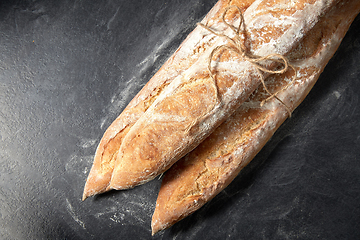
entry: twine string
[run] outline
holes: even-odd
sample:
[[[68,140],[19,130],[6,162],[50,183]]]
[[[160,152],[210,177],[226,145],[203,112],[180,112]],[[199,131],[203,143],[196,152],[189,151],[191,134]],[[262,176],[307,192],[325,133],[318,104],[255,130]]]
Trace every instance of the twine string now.
[[[235,34],[234,38],[232,38],[223,33],[215,31],[202,23],[197,24],[202,27],[217,36],[225,38],[232,44],[230,45],[221,45],[214,48],[209,56],[208,61],[208,70],[214,84],[216,98],[220,100],[218,89],[214,75],[212,72],[211,64],[213,60],[213,56],[219,51],[225,49],[233,52],[241,56],[245,60],[251,63],[255,68],[257,72],[260,77],[261,82],[265,90],[270,96],[261,102],[260,106],[262,106],[268,101],[273,98],[277,99],[281,104],[283,104],[289,114],[289,117],[291,117],[291,109],[280,99],[277,96],[278,93],[288,88],[296,79],[297,72],[294,66],[290,64],[288,60],[285,56],[278,54],[270,54],[266,56],[262,57],[248,54],[246,48],[241,40],[241,36],[240,33],[245,34],[245,29],[244,18],[243,14],[241,10],[238,6],[232,5],[226,8],[222,16],[222,20],[226,26],[230,28]],[[288,71],[289,68],[291,68],[295,71],[291,82],[287,84],[279,90],[272,94],[266,86],[264,77],[262,73],[263,72],[271,74],[282,74]],[[233,25],[228,23],[225,19],[227,13],[231,8],[236,8],[239,13],[240,17],[240,24],[236,27]],[[283,65],[283,67],[278,70],[272,70],[262,66],[261,63],[265,61],[272,61]]]

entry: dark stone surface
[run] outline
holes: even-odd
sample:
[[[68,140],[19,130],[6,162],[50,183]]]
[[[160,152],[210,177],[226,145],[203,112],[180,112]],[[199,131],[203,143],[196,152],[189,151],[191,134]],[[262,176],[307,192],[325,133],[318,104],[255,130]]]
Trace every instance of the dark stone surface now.
[[[216,2],[216,0],[150,1],[39,0],[0,2],[0,233],[1,239],[151,239],[150,222],[160,184],[159,179],[129,191],[112,192],[81,202],[82,191],[98,143],[104,131],[140,89],[174,51],[181,42]],[[252,162],[227,189],[197,212],[164,232],[156,235],[154,239],[360,239],[360,107],[359,103],[360,75],[360,19],[358,16],[339,49],[329,64],[311,93]]]

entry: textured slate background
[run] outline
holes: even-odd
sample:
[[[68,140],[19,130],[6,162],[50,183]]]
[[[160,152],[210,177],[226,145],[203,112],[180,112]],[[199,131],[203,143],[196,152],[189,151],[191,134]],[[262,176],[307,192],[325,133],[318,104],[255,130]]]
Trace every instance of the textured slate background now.
[[[96,147],[104,131],[139,90],[176,49],[180,43],[216,2],[216,0],[185,0],[179,1],[155,0],[111,0],[107,1],[83,0],[17,0],[0,1],[0,239],[151,239],[150,222],[160,184],[159,179],[129,191],[112,192],[81,202],[82,191]],[[359,104],[360,74],[360,19],[358,16],[338,51],[325,70],[312,92],[253,161],[228,188],[197,212],[168,230],[157,235],[153,239],[350,239],[360,239],[360,108]]]

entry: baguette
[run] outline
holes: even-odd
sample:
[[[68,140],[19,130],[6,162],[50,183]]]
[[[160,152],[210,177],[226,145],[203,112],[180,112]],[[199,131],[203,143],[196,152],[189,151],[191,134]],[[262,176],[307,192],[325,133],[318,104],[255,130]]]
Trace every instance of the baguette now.
[[[94,157],[94,161],[86,182],[83,193],[83,200],[90,196],[104,192],[109,190],[109,185],[114,167],[116,156],[124,137],[135,123],[144,113],[154,101],[163,89],[174,79],[196,62],[203,53],[203,49],[210,48],[214,45],[214,36],[203,28],[198,26],[190,33],[177,50],[164,64],[159,70],[133,99],[118,117],[112,123],[105,132],[98,146]],[[255,0],[220,0],[205,17],[201,22],[210,27],[214,25],[224,28],[220,22],[220,17],[225,8],[230,4],[234,4],[244,11]],[[230,16],[225,19],[230,22],[233,20],[233,16]]]
[[[260,107],[260,103],[267,95],[261,85],[248,100],[224,123],[219,127],[203,142],[197,148],[175,164],[165,175],[163,179],[152,220],[152,234],[165,229],[189,215],[198,209],[224,189],[253,158],[261,149],[287,117],[287,112],[283,105],[273,98]],[[360,10],[360,2],[356,0],[342,1],[318,23],[296,49],[291,52],[288,57],[295,66],[298,73],[295,83],[277,95],[289,107],[293,110],[301,103],[315,83],[327,63],[335,52],[351,23]],[[268,87],[274,92],[289,82],[291,72],[280,75],[272,76],[267,79]]]
[[[118,190],[131,188],[135,186],[149,181],[165,171],[178,160],[193,149],[240,106],[260,84],[262,78],[269,74],[259,72],[257,67],[245,58],[230,51],[223,50],[214,55],[211,75],[208,69],[208,59],[212,49],[204,49],[204,52],[195,63],[173,80],[159,95],[153,103],[131,128],[123,139],[119,150],[117,154],[109,188]],[[269,0],[257,0],[245,11],[244,18],[246,26],[246,44],[249,48],[249,54],[256,56],[264,56],[271,54],[287,55],[317,22],[319,22],[322,16],[336,5],[337,0],[305,0],[294,2],[289,2]],[[227,38],[216,36],[214,48],[224,45],[232,45]],[[265,63],[268,69],[273,70],[279,65],[277,61]],[[232,29],[228,29],[223,32],[229,37],[233,34]],[[216,75],[216,79],[212,79],[212,75]],[[213,28],[217,27],[214,23]],[[233,15],[235,19],[237,15]]]

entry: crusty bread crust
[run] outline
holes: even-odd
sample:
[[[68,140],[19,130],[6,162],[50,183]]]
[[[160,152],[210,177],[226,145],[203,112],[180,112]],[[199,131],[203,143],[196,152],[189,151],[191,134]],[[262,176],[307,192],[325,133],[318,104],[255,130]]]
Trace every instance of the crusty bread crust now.
[[[193,149],[234,112],[250,95],[259,86],[261,77],[255,66],[237,54],[225,50],[217,52],[213,59],[213,73],[216,77],[215,85],[208,71],[208,58],[213,48],[206,47],[197,61],[170,83],[159,95],[153,103],[131,128],[124,138],[117,154],[114,168],[109,188],[118,190],[130,188],[149,181],[165,171],[178,160]],[[301,40],[314,25],[321,19],[322,15],[336,5],[337,0],[315,0],[289,1],[257,0],[243,13],[246,26],[246,41],[253,55],[262,56],[273,54],[287,55]],[[214,35],[214,47],[231,44],[227,39]],[[278,63],[274,61],[266,65],[271,70],[277,67]],[[231,29],[225,28],[223,32],[230,37],[233,33]],[[240,21],[238,15],[234,15],[236,18],[229,22],[235,23]],[[217,29],[223,27],[214,23],[213,27]],[[264,72],[262,76],[268,76]]]
[[[260,107],[260,102],[268,96],[261,85],[246,102],[225,122],[193,151],[179,161],[165,174],[157,201],[156,208],[152,220],[152,234],[169,227],[198,209],[224,189],[253,158],[261,149],[287,117],[288,113],[282,104],[274,98],[266,102],[264,106]],[[301,103],[315,83],[327,63],[334,54],[351,23],[360,10],[360,2],[356,0],[348,0],[340,3],[320,21],[293,51],[287,56],[296,67],[298,72],[296,82],[278,95],[286,105],[293,110]],[[284,74],[269,77],[266,81],[268,87],[273,92],[290,82],[292,71]]]

